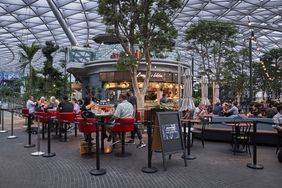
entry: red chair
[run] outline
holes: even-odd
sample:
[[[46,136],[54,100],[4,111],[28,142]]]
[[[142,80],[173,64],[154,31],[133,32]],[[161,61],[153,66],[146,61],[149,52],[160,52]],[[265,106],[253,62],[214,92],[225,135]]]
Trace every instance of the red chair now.
[[[64,139],[62,140],[60,140],[66,142],[67,140],[67,125],[68,125],[72,122],[74,122],[75,118],[75,113],[73,112],[58,112],[57,115],[58,122],[60,125],[60,131],[59,133],[61,138],[62,128],[63,125],[64,127]]]
[[[48,114],[45,112],[34,112],[35,120],[36,122],[41,123],[42,123],[42,139],[45,139],[45,126],[47,125],[48,121]]]
[[[28,121],[29,111],[27,108],[22,108],[21,110],[21,114],[24,119],[25,117],[25,124],[23,125],[27,125]]]
[[[78,124],[78,128],[80,132],[85,134],[89,134],[88,138],[89,139],[85,140],[88,144],[87,145],[88,150],[88,154],[91,154],[92,143],[90,137],[91,139],[91,133],[96,132],[96,126],[95,126],[97,121],[95,121],[97,120],[93,118],[85,119],[81,118],[77,118]],[[101,130],[100,126],[98,131],[102,131]],[[98,145],[97,147],[99,147]]]
[[[135,119],[133,118],[123,118],[115,120],[115,126],[110,130],[114,133],[122,133],[122,149],[121,153],[116,153],[116,156],[121,157],[126,157],[131,155],[131,153],[125,152],[125,134],[126,132],[130,132],[134,130],[134,125]]]

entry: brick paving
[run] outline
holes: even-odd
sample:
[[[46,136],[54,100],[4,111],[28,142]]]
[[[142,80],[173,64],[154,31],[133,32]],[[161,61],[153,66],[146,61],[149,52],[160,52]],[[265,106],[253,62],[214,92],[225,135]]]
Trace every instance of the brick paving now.
[[[78,188],[93,187],[100,188],[112,187],[116,188],[123,187],[133,188],[146,187],[157,187],[168,188],[175,187],[220,188],[255,187],[280,188],[282,184],[281,171],[282,173],[282,164],[278,162],[275,152],[275,147],[258,146],[258,162],[264,165],[264,170],[255,170],[247,168],[245,165],[253,160],[247,155],[239,154],[234,156],[230,149],[230,143],[209,142],[205,141],[205,148],[203,149],[200,142],[196,140],[191,151],[197,158],[196,160],[188,161],[188,166],[184,168],[184,164],[180,154],[174,154],[167,164],[167,172],[162,169],[162,158],[160,153],[153,153],[153,166],[157,167],[159,171],[154,174],[146,174],[141,172],[141,168],[147,165],[147,148],[137,149],[135,145],[127,145],[125,150],[134,154],[127,158],[117,158],[114,153],[117,149],[112,153],[101,156],[101,167],[107,169],[107,174],[103,176],[94,176],[90,175],[89,170],[95,168],[95,156],[90,158],[84,157],[79,154],[79,146],[82,136],[80,135],[76,137],[72,133],[69,137],[70,141],[66,143],[53,139],[52,142],[52,151],[56,152],[56,156],[51,158],[38,157],[30,156],[37,148],[26,148],[22,147],[27,143],[27,135],[23,127],[24,121],[21,117],[15,117],[15,135],[19,137],[15,139],[6,139],[10,135],[10,131],[6,133],[0,133],[0,188],[31,188],[36,187],[45,188],[49,187],[56,188]],[[6,129],[10,130],[10,117],[8,112],[5,116],[5,125]],[[46,140],[41,141],[41,147],[43,151],[47,151]],[[36,143],[36,135],[32,135],[32,143]]]

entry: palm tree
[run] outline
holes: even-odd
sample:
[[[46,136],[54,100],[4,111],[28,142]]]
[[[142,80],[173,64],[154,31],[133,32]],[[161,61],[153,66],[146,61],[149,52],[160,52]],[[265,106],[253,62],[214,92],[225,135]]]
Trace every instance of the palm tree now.
[[[29,67],[29,79],[27,80],[26,91],[33,93],[32,90],[33,87],[31,86],[32,78],[32,71],[34,71],[34,70],[31,63],[32,63],[32,60],[37,51],[40,49],[40,48],[41,47],[34,42],[30,45],[32,46],[28,46],[27,44],[20,44],[17,46],[23,50],[20,56],[21,56],[20,61],[21,59],[21,63],[19,67],[24,72],[27,67],[28,65]]]

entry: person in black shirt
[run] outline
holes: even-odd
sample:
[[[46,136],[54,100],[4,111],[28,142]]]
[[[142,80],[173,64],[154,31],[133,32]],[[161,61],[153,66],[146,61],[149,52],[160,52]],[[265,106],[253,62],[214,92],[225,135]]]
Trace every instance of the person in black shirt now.
[[[58,107],[58,111],[63,112],[73,112],[74,108],[73,104],[69,101],[68,102],[68,98],[69,97],[65,96],[63,97],[63,101],[59,103]]]
[[[131,139],[126,143],[134,143],[135,134],[137,134],[139,141],[139,145],[138,143],[137,148],[141,148],[146,146],[147,145],[143,142],[142,135],[138,127],[138,124],[136,124],[134,125],[134,129],[131,133]],[[132,91],[128,91],[130,92],[127,92],[128,102],[132,104],[134,109],[133,117],[135,117],[135,118],[136,123],[138,118],[137,107],[137,100],[135,96],[133,95]]]

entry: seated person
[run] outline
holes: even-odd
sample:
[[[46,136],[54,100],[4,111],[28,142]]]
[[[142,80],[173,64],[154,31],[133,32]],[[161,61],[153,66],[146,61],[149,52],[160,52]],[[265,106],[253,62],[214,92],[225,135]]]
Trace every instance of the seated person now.
[[[233,101],[232,106],[229,106],[231,107],[223,112],[224,116],[228,116],[237,115],[239,114],[238,106],[237,108],[238,102],[237,101]]]
[[[201,116],[202,116],[206,114],[208,114],[207,110],[204,104],[202,103],[201,103],[195,108],[193,116],[193,119],[199,119],[200,117]]]
[[[249,117],[261,117],[262,116],[260,106],[259,104],[256,104],[252,105],[252,107],[250,111],[247,115]]]
[[[55,97],[56,96],[51,96],[50,99],[49,103],[47,107],[49,109],[56,109],[58,106],[58,102]]]
[[[80,107],[76,98],[72,98],[72,101],[71,102],[73,103],[74,109],[75,114],[79,114],[81,112]]]
[[[46,110],[48,106],[46,100],[45,102],[45,97],[41,97],[39,101],[37,102],[35,107],[35,111],[40,112],[44,112],[45,110],[45,108]]]
[[[109,124],[107,128],[107,131],[113,136],[112,130],[110,129],[116,125],[113,123],[115,119],[126,118],[133,118],[134,108],[133,110],[133,105],[127,101],[127,99],[126,95],[120,93],[119,98],[120,103],[118,104],[116,109],[111,119],[110,120],[112,123]]]
[[[221,116],[223,112],[223,107],[222,107],[220,102],[218,102],[214,105],[213,114]]]
[[[277,106],[277,109],[278,113],[273,117],[273,121],[276,125],[275,126],[278,131],[282,131],[282,104],[281,104]]]
[[[89,97],[86,97],[84,100],[84,102],[81,108],[81,114],[82,118],[86,119],[91,118],[95,118],[95,114],[91,111],[92,106],[91,101]],[[91,137],[91,133],[84,133],[84,137],[86,142],[90,141],[89,140],[89,139],[92,140],[94,139]]]
[[[68,102],[68,98],[69,97],[65,96],[63,97],[63,101],[59,103],[57,110],[60,112],[73,112],[74,108],[73,104],[69,101]]]

